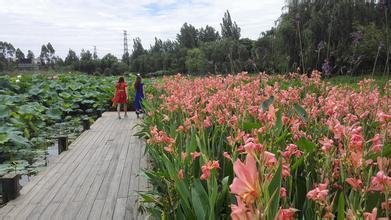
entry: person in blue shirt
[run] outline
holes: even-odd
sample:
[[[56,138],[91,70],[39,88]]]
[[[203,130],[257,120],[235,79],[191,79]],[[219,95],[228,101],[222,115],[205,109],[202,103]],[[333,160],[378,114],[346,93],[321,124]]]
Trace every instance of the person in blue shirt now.
[[[142,99],[144,99],[143,85],[141,76],[138,73],[136,80],[134,84],[135,94],[135,98],[134,102],[137,118],[139,118],[139,114],[143,113],[142,106]]]

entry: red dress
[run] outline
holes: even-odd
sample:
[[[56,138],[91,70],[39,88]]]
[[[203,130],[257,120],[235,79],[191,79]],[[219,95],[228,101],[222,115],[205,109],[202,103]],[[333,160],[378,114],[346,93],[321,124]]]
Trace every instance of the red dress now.
[[[114,102],[112,103],[126,104],[127,102],[127,97],[126,93],[127,85],[124,81],[123,83],[117,83],[115,87],[116,87],[116,90],[115,95],[112,100]]]

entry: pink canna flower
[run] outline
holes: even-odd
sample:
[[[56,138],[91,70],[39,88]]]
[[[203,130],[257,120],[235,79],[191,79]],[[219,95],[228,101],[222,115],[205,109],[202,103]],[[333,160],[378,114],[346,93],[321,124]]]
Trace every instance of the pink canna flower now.
[[[235,126],[238,122],[238,119],[236,115],[234,115],[230,118],[229,123],[231,126]]]
[[[382,209],[387,210],[391,210],[391,198],[389,199],[387,200],[389,201],[382,202],[381,205]]]
[[[298,147],[294,144],[289,144],[286,148],[284,152],[281,153],[284,158],[288,160],[289,160],[292,155],[297,156],[295,157],[300,157],[302,155],[302,151],[298,150]]]
[[[364,220],[376,220],[377,214],[377,208],[374,208],[371,213],[367,212],[364,212],[363,214]]]
[[[321,149],[324,153],[328,153],[332,148],[334,142],[332,142],[334,141],[326,137],[324,139],[319,141],[319,143],[322,145]]]
[[[177,126],[179,127],[175,130],[178,132],[182,132],[186,131],[185,127],[183,125],[179,125],[181,126]]]
[[[377,165],[379,169],[380,170],[386,172],[388,172],[388,168],[389,170],[391,167],[391,157],[390,159],[386,157],[377,157]]]
[[[323,217],[325,219],[334,219],[335,217],[335,216],[332,212],[328,211],[330,212],[326,212]]]
[[[186,152],[181,152],[181,157],[182,161],[186,160],[187,154]]]
[[[314,201],[322,203],[325,203],[327,199],[328,192],[327,185],[329,184],[325,183],[323,184],[319,184],[316,188],[312,190],[307,193],[307,198]]]
[[[355,216],[352,210],[353,209],[348,209],[346,215],[346,219],[349,220],[355,220]]]
[[[333,213],[332,212],[332,208],[330,206],[326,206],[325,209],[325,214],[323,216],[324,219],[334,219],[335,217]]]
[[[208,161],[207,164],[203,165],[201,168],[202,174],[200,178],[201,180],[205,180],[209,178],[210,174],[210,171],[214,169],[218,169],[220,168],[219,163],[219,162],[215,160],[216,161]]]
[[[283,209],[281,207],[276,218],[276,220],[294,220],[295,218],[295,213],[297,210],[293,208]]]
[[[357,191],[358,190],[362,188],[363,186],[363,184],[361,180],[359,179],[351,178],[347,178],[346,181],[349,185],[351,185],[353,189]]]
[[[280,190],[279,194],[281,198],[285,198],[287,195],[287,190],[283,187],[281,187]]]
[[[174,151],[173,144],[169,144],[168,146],[164,147],[164,150],[169,153],[172,153]]]
[[[239,196],[236,196],[237,204],[238,205],[231,205],[231,216],[232,220],[250,220],[255,219],[255,216],[253,212],[248,208],[245,205]]]
[[[349,149],[351,150],[358,151],[362,151],[363,149],[364,139],[360,131],[361,131],[361,127],[358,127],[358,129],[353,129],[352,133],[353,133],[350,139],[349,144]]]
[[[289,164],[283,164],[282,167],[282,177],[284,178],[290,176],[290,169]]]
[[[249,138],[246,142],[244,146],[243,147],[246,152],[253,155],[254,156],[256,155],[254,154],[261,152],[263,150],[263,146],[261,145],[262,144],[254,143],[252,138]]]
[[[350,152],[350,158],[349,158],[354,168],[360,168],[362,166],[363,162],[363,152],[361,151],[354,151]]]
[[[234,172],[236,176],[233,180],[232,184],[230,185],[231,193],[235,194],[241,197],[246,204],[251,204],[259,197],[260,187],[259,188],[258,172],[255,159],[251,154],[247,154],[245,163],[243,163],[238,158],[234,163],[234,167],[233,165]]]
[[[207,116],[204,121],[204,128],[207,128],[212,126],[212,122],[209,116]]]
[[[372,139],[369,140],[372,142],[372,147],[370,149],[371,153],[372,152],[378,153],[382,151],[382,147],[383,147],[380,134],[376,134]]]
[[[182,179],[183,181],[184,177],[183,169],[180,169],[178,173],[178,177],[181,181]]]
[[[194,160],[200,156],[202,154],[199,152],[195,151],[191,153],[190,154],[192,158],[192,160]]]
[[[263,156],[263,158],[265,166],[270,167],[268,168],[273,167],[277,164],[277,161],[274,154],[270,152],[266,151],[264,151]]]
[[[390,189],[391,187],[391,177],[387,176],[383,171],[379,171],[376,175],[376,176],[371,178],[371,185],[369,189],[369,190],[373,191],[377,191],[384,192],[386,187],[387,188]]]
[[[389,122],[391,119],[391,115],[389,114],[387,114],[385,113],[381,111],[377,113],[377,118],[379,122],[384,123]]]
[[[223,155],[225,158],[232,161],[232,157],[231,156],[228,152],[224,152]]]

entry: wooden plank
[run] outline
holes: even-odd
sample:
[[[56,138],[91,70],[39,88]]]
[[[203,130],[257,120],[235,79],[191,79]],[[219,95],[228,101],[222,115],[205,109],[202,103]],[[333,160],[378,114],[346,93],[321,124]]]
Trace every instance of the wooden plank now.
[[[109,127],[108,130],[110,130],[106,133],[108,133],[110,138],[106,140],[102,148],[101,146],[102,152],[102,153],[95,163],[94,169],[91,171],[83,183],[82,186],[77,192],[73,199],[74,202],[82,201],[86,196],[98,172],[99,170],[100,172],[102,165],[103,167],[103,162],[102,158],[105,158],[108,152],[110,146],[112,142],[111,138],[113,133],[116,130],[115,127]]]
[[[122,130],[121,135],[119,139],[119,146],[116,147],[122,148],[119,157],[116,169],[115,168],[114,176],[112,177],[108,192],[106,198],[104,207],[102,211],[101,218],[104,219],[111,219],[113,215],[116,203],[118,190],[119,190],[120,182],[123,171],[128,150],[126,142],[129,142],[130,138],[128,137],[131,136],[127,133],[127,129],[123,129],[125,130]],[[125,122],[128,120],[124,120]],[[126,123],[129,124],[131,123]]]
[[[112,219],[125,219],[125,214],[126,204],[127,198],[118,198],[116,202],[114,214]]]
[[[136,143],[134,150],[133,149],[134,155],[133,153],[132,158],[134,161],[132,165],[132,170],[129,187],[129,196],[127,200],[125,215],[125,219],[136,219],[137,217],[137,208],[136,204],[137,196],[137,191],[139,188],[139,177],[140,157],[142,150]]]
[[[114,139],[112,150],[114,151],[113,157],[111,158],[110,159],[110,163],[109,168],[105,174],[105,176],[101,186],[98,193],[97,198],[98,199],[105,199],[107,195],[110,185],[111,182],[115,173],[115,170],[119,161],[120,152],[121,148],[119,145],[118,140],[121,137],[117,136]],[[119,131],[117,134],[120,133]]]
[[[123,198],[127,198],[129,195],[129,190],[130,180],[132,172],[132,164],[134,160],[132,155],[135,153],[134,150],[136,146],[136,137],[132,137],[128,144],[128,154],[126,158],[124,171],[123,172],[121,180],[120,186],[117,197]]]
[[[79,172],[74,172],[73,175],[74,180],[71,185],[71,181],[67,181],[70,183],[68,185],[63,187],[61,192],[56,193],[57,200],[54,197],[53,202],[61,201],[61,204],[56,211],[54,218],[57,218],[69,214],[69,206],[73,207],[72,210],[76,215],[80,207],[81,206],[73,206],[74,202],[71,201],[77,194],[92,168],[97,169],[99,159],[103,156],[102,151],[105,147],[104,146],[107,141],[110,137],[110,133],[106,132],[102,137],[102,139],[98,140],[93,143],[94,149],[90,149],[92,157],[90,159],[86,158],[80,163],[79,167],[81,168]],[[112,122],[106,129],[111,129]]]
[[[85,199],[84,200],[84,204],[79,211],[77,217],[79,219],[86,219],[89,215],[93,205],[95,201],[96,196],[99,191],[101,185],[104,178],[104,174],[107,170],[109,168],[110,160],[114,152],[112,151],[108,151],[104,160],[103,161],[102,167],[99,171],[95,177],[93,182],[89,190]],[[112,141],[108,142],[109,148],[110,149],[112,145]]]
[[[58,208],[55,213],[52,217],[52,219],[67,219],[71,220],[75,219],[76,214],[77,215],[79,208],[83,205],[82,202],[70,202],[72,203],[68,204],[63,212],[59,212]],[[60,213],[62,214],[57,214]]]
[[[37,175],[24,189],[21,196],[0,209],[0,219],[32,219],[132,219],[142,219],[146,216],[140,216],[137,211],[137,191],[145,189],[146,180],[138,176],[140,169],[148,165],[143,155],[145,145],[132,135],[138,130],[132,129],[136,122],[135,115],[131,114],[129,118],[118,120],[115,111],[113,113],[106,113],[91,126],[91,130],[84,133],[70,145],[70,150],[61,155],[42,172]]]
[[[99,219],[100,219],[100,215],[104,205],[104,202],[106,201],[102,200],[95,200],[89,216],[88,215],[88,219],[94,220]]]
[[[99,126],[103,126],[105,124],[100,121],[109,119],[106,117],[102,117],[97,120],[91,127],[91,129],[87,132],[83,132],[69,147],[69,149],[71,149],[78,145],[81,141],[85,139],[85,135],[86,137],[91,131],[95,131]],[[39,175],[34,176],[28,184],[22,188],[21,193],[21,194],[25,194],[29,192],[35,185],[34,183],[38,183],[42,178],[42,177],[46,176],[49,171],[49,169],[45,169],[38,174]],[[60,163],[62,159],[63,160],[67,161],[72,154],[66,154],[64,153],[57,156],[52,163],[53,164]]]
[[[78,169],[76,168],[80,167],[80,162],[89,159],[88,149],[92,146],[93,146],[95,142],[99,141],[102,136],[96,136],[99,138],[95,138],[95,140],[90,142],[83,146],[85,149],[81,155],[83,156],[74,161],[73,163],[69,165],[67,172],[59,177],[59,178],[53,186],[45,192],[41,193],[41,195],[36,197],[35,200],[31,200],[33,204],[37,200],[40,205],[40,206],[43,210],[42,209],[43,212],[50,203],[58,203],[62,201],[62,200],[65,196],[65,195],[58,191],[62,189],[66,191],[70,191],[72,188],[69,186],[74,180],[78,175]],[[57,195],[60,199],[56,201],[54,199]],[[98,135],[99,133],[95,134]],[[83,168],[82,166],[81,169]]]
[[[37,178],[28,184],[26,185],[34,185],[25,195],[23,190],[21,190],[21,196],[15,200],[14,200],[7,204],[6,206],[16,204],[13,209],[6,213],[2,213],[1,208],[0,211],[1,215],[6,214],[10,214],[11,216],[16,215],[27,205],[36,194],[40,193],[39,190],[46,186],[50,183],[47,179],[58,179],[60,172],[67,168],[62,165],[64,164],[58,161],[62,158],[58,158],[53,165],[49,164],[46,172],[38,174],[42,176],[42,178]],[[71,162],[77,158],[78,154],[84,148],[77,148],[72,151],[70,150],[63,154],[69,157],[68,161]],[[87,140],[84,138],[79,138],[73,143],[83,143]],[[102,127],[105,125],[101,124],[99,125]]]
[[[39,219],[52,219],[51,217],[56,210],[59,205],[59,203],[50,203],[52,204],[48,204],[50,205],[46,207],[39,217]]]
[[[21,210],[23,211],[18,214],[20,215],[17,215],[15,219],[26,219],[30,216],[30,212],[32,212],[36,207],[36,205],[35,205],[30,204],[26,206],[25,209]]]

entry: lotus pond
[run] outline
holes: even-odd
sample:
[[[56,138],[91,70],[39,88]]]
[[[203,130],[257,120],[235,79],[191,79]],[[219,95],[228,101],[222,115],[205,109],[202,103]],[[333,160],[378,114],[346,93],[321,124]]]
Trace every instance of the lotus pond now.
[[[86,118],[93,122],[102,111],[109,110],[111,106],[111,101],[114,91],[114,85],[117,80],[115,76],[106,77],[100,76],[91,76],[79,74],[60,74],[56,75],[38,74],[33,75],[5,76],[0,76],[0,176],[10,172],[14,172],[23,175],[33,175],[46,165],[51,154],[56,154],[54,142],[56,136],[63,135],[68,135],[70,143],[82,132],[81,119]],[[133,96],[131,89],[129,89],[131,101]],[[133,79],[127,79],[128,83],[133,82]]]

